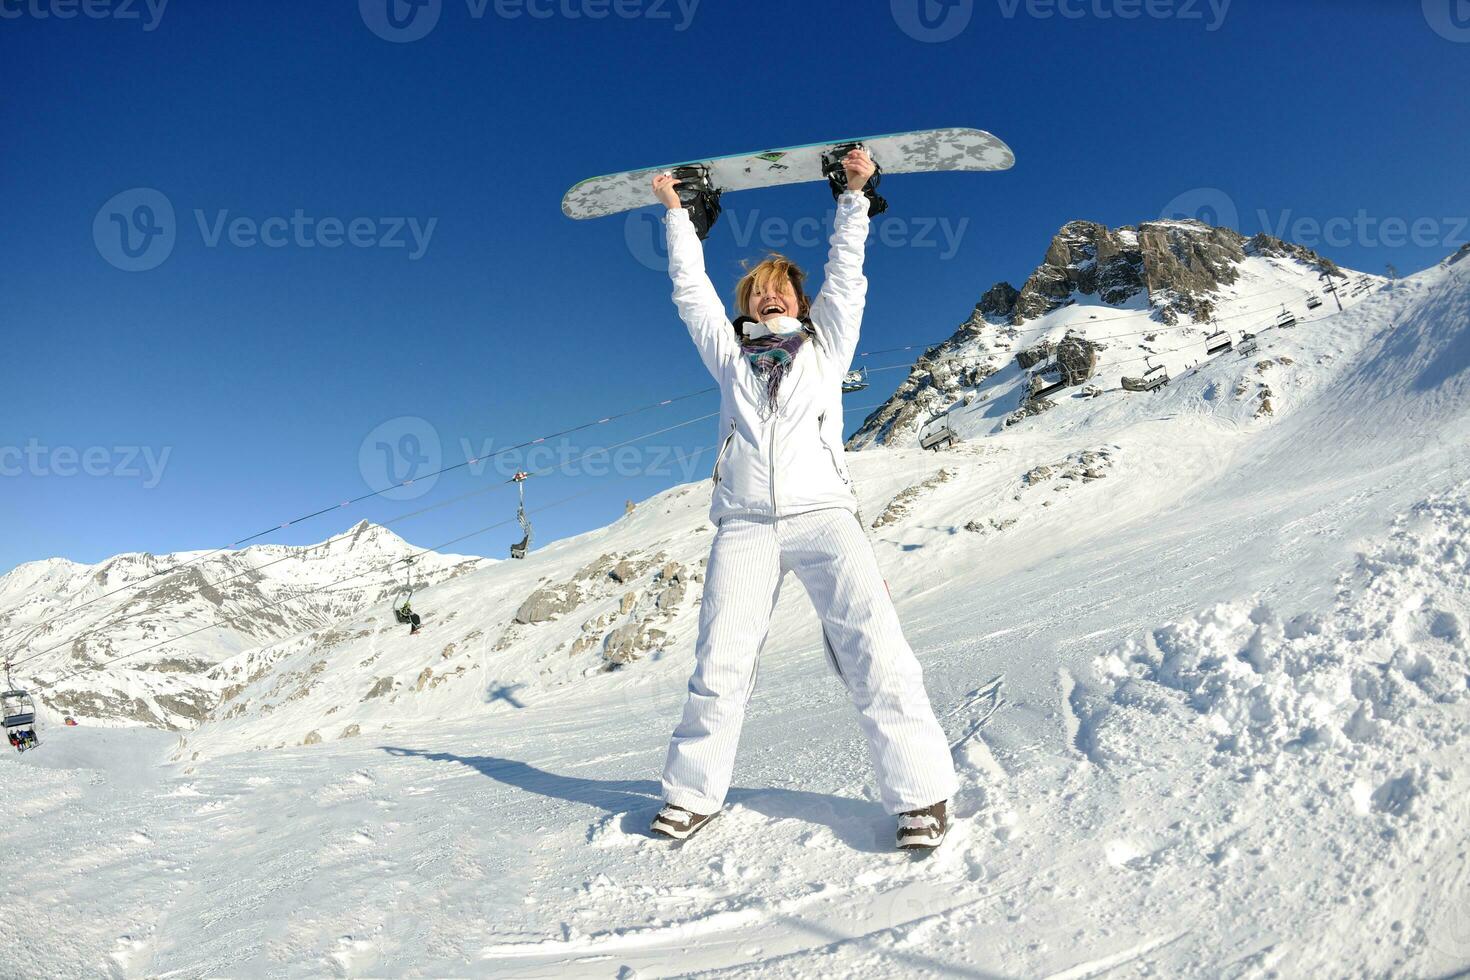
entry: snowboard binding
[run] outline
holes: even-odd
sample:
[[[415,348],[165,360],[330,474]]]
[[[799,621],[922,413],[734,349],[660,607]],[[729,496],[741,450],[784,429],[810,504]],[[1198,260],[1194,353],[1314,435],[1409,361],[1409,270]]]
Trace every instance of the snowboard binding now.
[[[861,143],[849,143],[836,146],[822,156],[822,169],[831,189],[835,201],[848,189],[847,173],[841,162],[849,152],[862,147]],[[864,186],[862,192],[869,202],[869,217],[877,216],[887,210],[888,205],[885,199],[876,192],[881,178],[881,168],[874,159],[875,170]]]
[[[699,239],[704,241],[723,210],[720,204],[721,191],[712,185],[707,167],[698,165],[675,167],[670,173],[677,180],[676,190],[681,204],[689,213]]]

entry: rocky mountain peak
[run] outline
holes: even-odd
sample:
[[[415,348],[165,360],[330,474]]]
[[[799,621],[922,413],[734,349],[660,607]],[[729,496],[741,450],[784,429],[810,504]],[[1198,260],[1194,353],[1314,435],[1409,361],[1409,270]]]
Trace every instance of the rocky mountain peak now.
[[[1231,229],[1215,227],[1193,220],[1161,220],[1113,229],[1092,221],[1072,221],[1062,227],[1050,243],[1043,261],[1019,290],[1007,283],[998,283],[985,293],[976,311],[991,322],[1019,326],[1070,303],[1077,294],[1095,296],[1112,306],[1125,303],[1144,292],[1159,321],[1172,325],[1185,315],[1197,321],[1207,320],[1212,310],[1207,295],[1238,280],[1238,265],[1249,255],[1289,257],[1314,266],[1330,275],[1342,275],[1336,265],[1307,248],[1261,234],[1249,240]]]

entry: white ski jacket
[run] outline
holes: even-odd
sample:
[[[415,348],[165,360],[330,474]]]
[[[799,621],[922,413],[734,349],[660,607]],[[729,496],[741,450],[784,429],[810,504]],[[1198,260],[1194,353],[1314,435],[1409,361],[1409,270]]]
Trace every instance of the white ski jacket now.
[[[839,198],[824,282],[808,313],[816,334],[798,351],[781,383],[777,410],[768,409],[765,382],[756,375],[740,348],[735,329],[705,271],[703,249],[686,209],[672,209],[664,217],[674,300],[703,361],[721,389],[720,441],[712,478],[714,486],[710,517],[715,524],[730,516],[782,517],[835,506],[855,512],[857,504],[844,458],[841,383],[854,357],[868,284],[862,270],[869,224],[868,203],[862,193],[846,192]]]

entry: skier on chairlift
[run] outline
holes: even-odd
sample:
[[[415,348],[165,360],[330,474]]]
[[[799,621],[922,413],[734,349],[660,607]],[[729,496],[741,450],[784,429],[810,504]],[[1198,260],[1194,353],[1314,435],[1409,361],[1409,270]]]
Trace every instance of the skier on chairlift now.
[[[718,526],[708,563],[693,673],[681,719],[672,736],[661,783],[666,804],[653,821],[653,833],[684,840],[708,822],[725,803],[745,710],[755,685],[757,661],[785,573],[794,571],[814,602],[832,649],[832,660],[861,718],[885,809],[897,818],[897,846],[908,850],[937,848],[948,829],[947,804],[958,786],[949,747],[925,691],[921,668],[905,637],[870,544],[855,516],[857,503],[842,455],[842,382],[853,361],[868,285],[862,269],[870,214],[882,209],[872,189],[877,168],[867,151],[857,146],[831,161],[827,175],[838,204],[824,284],[815,299],[807,300],[803,272],[787,258],[773,254],[749,269],[736,286],[737,315],[733,323],[706,272],[700,236],[673,173],[655,176],[652,191],[664,206],[673,299],[704,364],[722,388],[721,447],[716,458],[711,519]]]

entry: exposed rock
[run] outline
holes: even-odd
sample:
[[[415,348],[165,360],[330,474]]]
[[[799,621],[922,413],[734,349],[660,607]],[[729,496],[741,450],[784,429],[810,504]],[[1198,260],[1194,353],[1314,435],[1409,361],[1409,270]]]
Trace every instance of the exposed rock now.
[[[1055,407],[1056,403],[1049,399],[1029,399],[1019,408],[1006,417],[1004,425],[1009,427],[1027,419],[1043,413]]]
[[[415,690],[419,692],[423,691],[433,676],[433,670],[427,667],[418,675],[415,686]]]
[[[1044,341],[1037,345],[1023,350],[1017,353],[1015,358],[1018,365],[1024,370],[1028,370],[1047,361],[1051,356],[1054,348],[1052,342]]]
[[[638,597],[637,592],[629,592],[624,594],[620,602],[619,611],[619,615],[628,615],[636,605]]]
[[[658,647],[667,635],[663,630],[651,627],[645,622],[624,625],[608,634],[602,655],[609,664],[624,665],[639,659],[642,654]]]
[[[625,559],[621,561],[607,573],[612,579],[620,584],[628,584],[637,576],[638,570],[634,564]]]
[[[580,595],[566,585],[561,586],[548,586],[536,590],[522,603],[514,617],[514,622],[527,625],[550,621],[576,607],[580,601]]]
[[[395,680],[391,676],[378,679],[368,693],[363,699],[364,701],[379,697],[392,691]]]
[[[1020,295],[1019,291],[1008,282],[1003,281],[996,284],[984,293],[976,308],[977,315],[997,323],[1011,323],[1014,315],[1016,303]]]
[[[1051,478],[1053,474],[1053,470],[1050,466],[1040,465],[1035,467],[1024,475],[1023,480],[1027,485],[1034,485]]]
[[[1080,385],[1091,379],[1096,370],[1098,355],[1098,346],[1085,338],[1069,333],[1056,347],[1056,357],[1065,383],[1070,386]]]
[[[360,734],[361,729],[359,723],[352,723],[345,727],[339,737],[342,739],[356,737]]]
[[[940,485],[953,479],[957,474],[957,470],[947,467],[919,483],[908,487],[893,497],[880,515],[872,522],[871,527],[875,529],[895,523],[907,515],[914,502],[931,492]]]
[[[323,739],[319,731],[313,730],[306,735],[302,741],[302,745],[313,745],[322,743]]]

